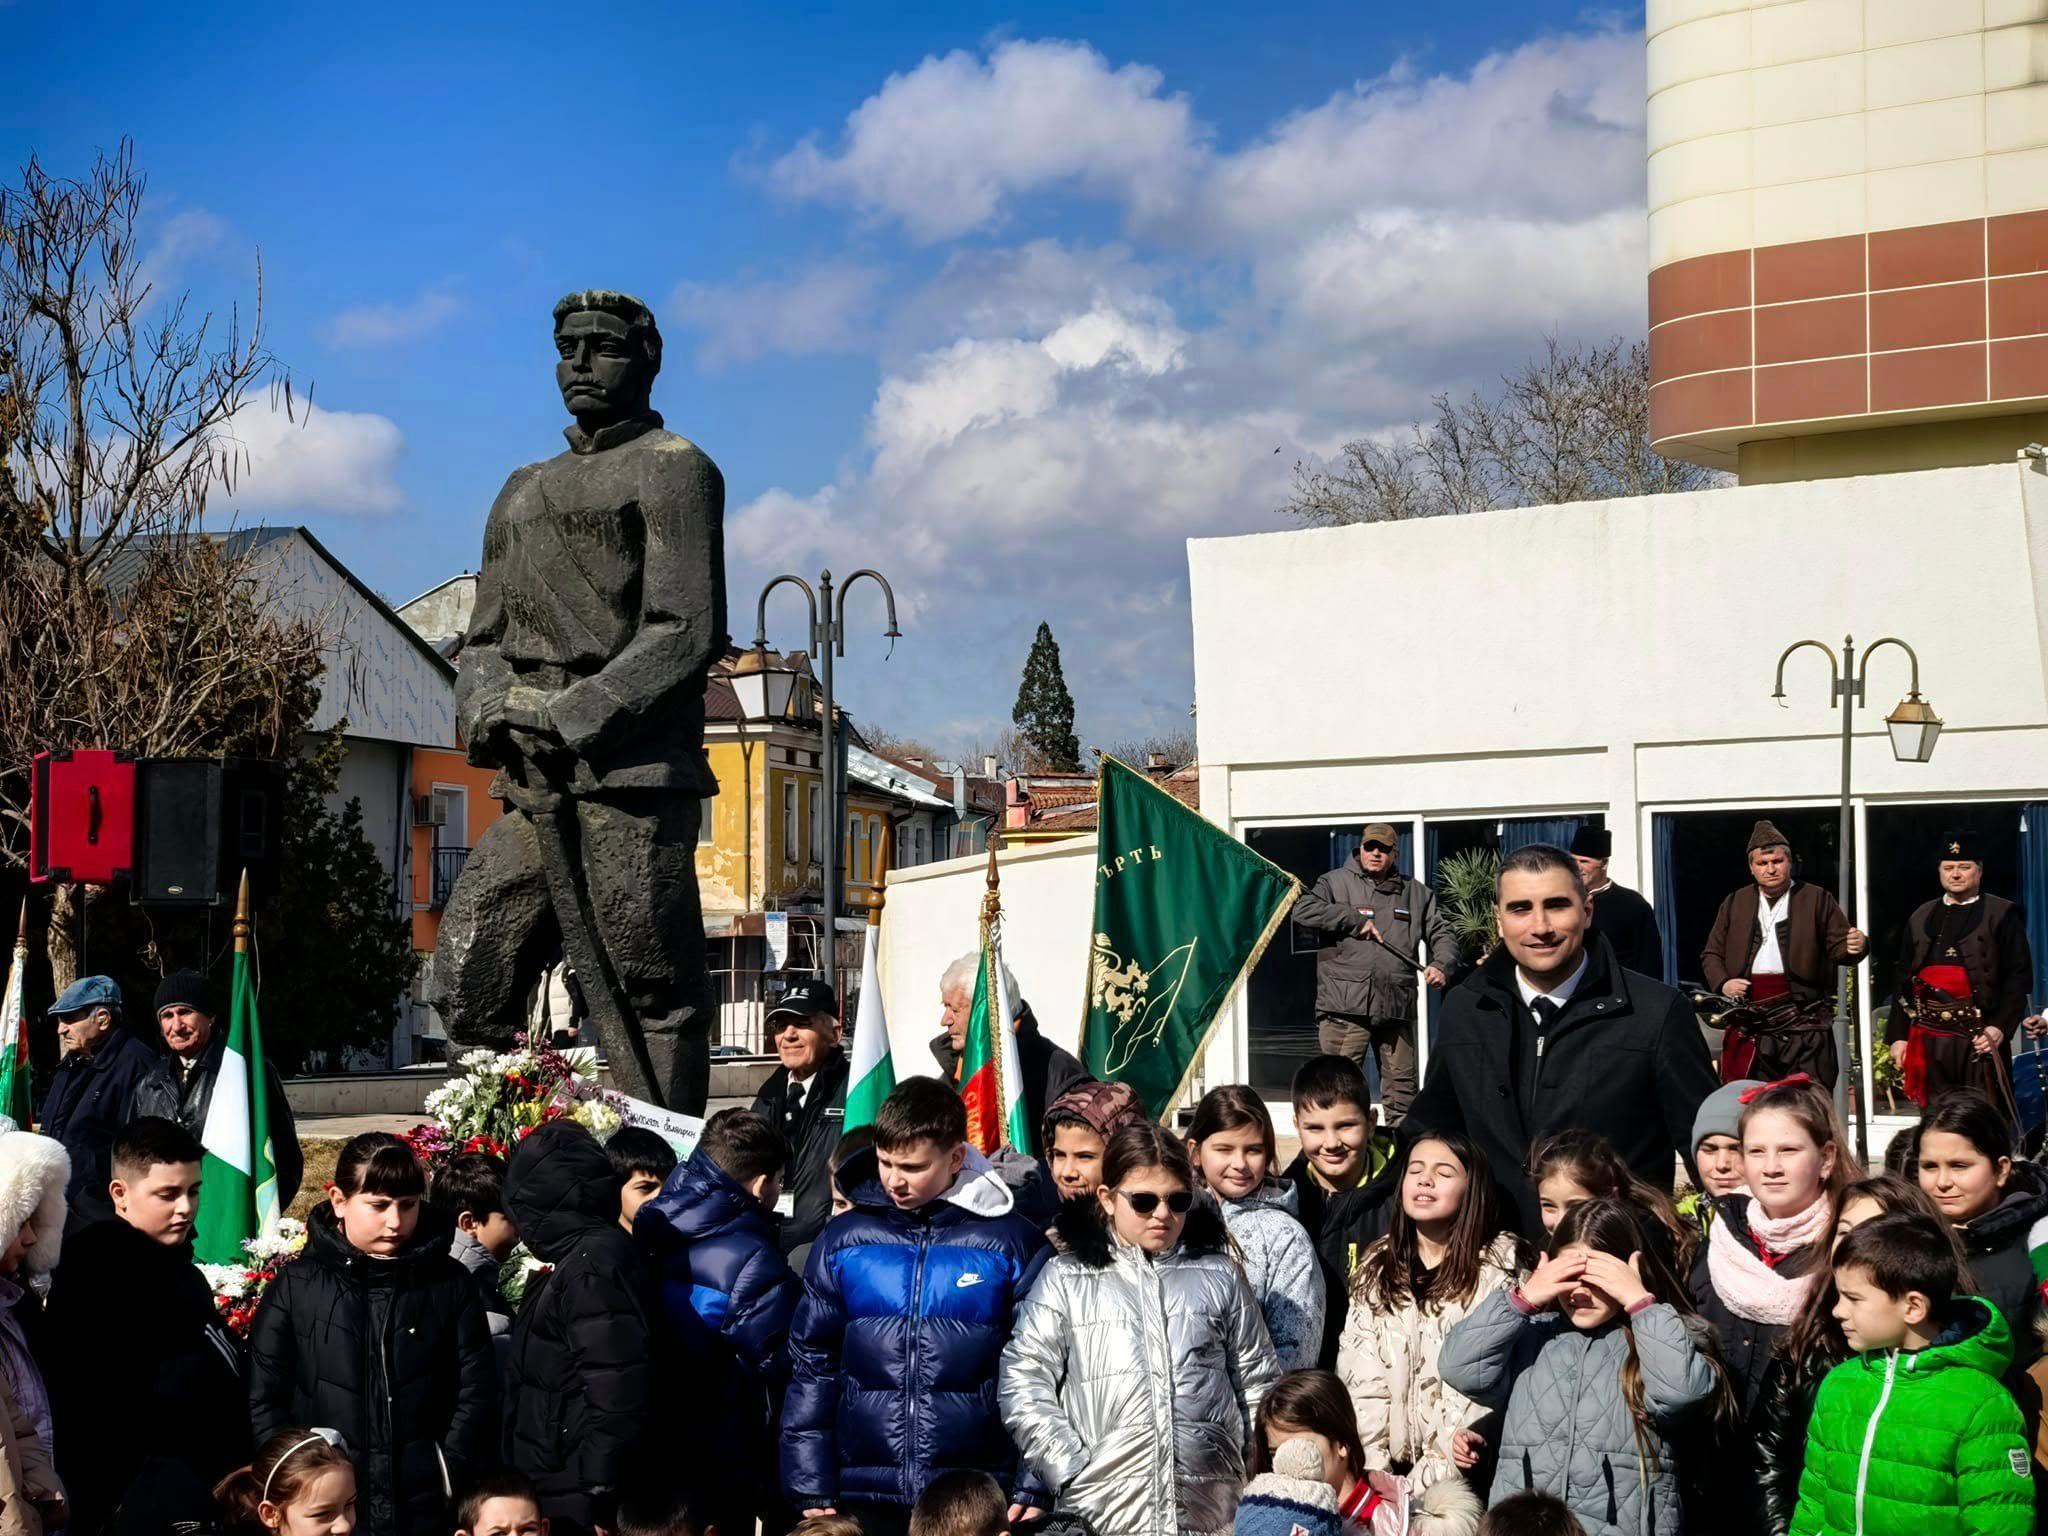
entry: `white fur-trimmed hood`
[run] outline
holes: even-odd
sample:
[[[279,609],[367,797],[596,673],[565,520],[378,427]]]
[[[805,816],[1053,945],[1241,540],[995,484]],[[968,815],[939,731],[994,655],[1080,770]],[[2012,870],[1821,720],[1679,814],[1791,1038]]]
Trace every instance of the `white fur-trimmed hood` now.
[[[65,1148],[53,1138],[22,1131],[0,1132],[0,1249],[10,1245],[24,1223],[33,1217],[37,1240],[26,1250],[21,1271],[27,1278],[49,1274],[58,1264],[67,1211],[66,1193],[72,1164]]]

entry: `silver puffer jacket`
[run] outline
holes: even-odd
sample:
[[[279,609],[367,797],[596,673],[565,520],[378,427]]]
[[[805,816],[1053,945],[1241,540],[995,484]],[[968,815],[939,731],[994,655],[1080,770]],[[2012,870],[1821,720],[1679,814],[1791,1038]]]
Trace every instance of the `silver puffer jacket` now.
[[[1155,1259],[1114,1239],[1083,1203],[1068,1202],[1055,1227],[1067,1250],[1047,1264],[1019,1311],[999,1368],[1000,1413],[1021,1455],[1056,1494],[1056,1508],[1083,1516],[1099,1536],[1216,1536],[1230,1531],[1244,1481],[1258,1402],[1279,1371],[1261,1311],[1228,1245],[1221,1219],[1205,1202],[1191,1210],[1180,1246]]]

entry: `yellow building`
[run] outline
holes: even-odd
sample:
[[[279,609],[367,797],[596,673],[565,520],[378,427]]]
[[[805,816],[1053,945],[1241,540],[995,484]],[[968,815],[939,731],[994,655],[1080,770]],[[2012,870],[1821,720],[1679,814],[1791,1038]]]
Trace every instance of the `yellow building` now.
[[[765,975],[815,974],[821,969],[823,936],[824,779],[819,701],[808,659],[800,652],[779,659],[799,675],[785,716],[772,720],[746,719],[730,680],[735,653],[716,665],[707,683],[705,751],[719,788],[702,815],[697,866],[714,985],[721,1009],[720,1042],[750,1051],[760,1049]],[[840,854],[840,932],[836,957],[843,981],[859,969],[860,929],[884,864],[907,862],[884,848],[936,849],[954,810],[933,781],[866,751],[850,739],[845,831]]]

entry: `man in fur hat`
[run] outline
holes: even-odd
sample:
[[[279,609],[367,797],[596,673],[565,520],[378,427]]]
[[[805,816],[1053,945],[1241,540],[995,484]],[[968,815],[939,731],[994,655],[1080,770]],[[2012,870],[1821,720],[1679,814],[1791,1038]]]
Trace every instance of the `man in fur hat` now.
[[[1612,832],[1586,825],[1578,830],[1570,847],[1593,904],[1593,931],[1608,938],[1623,968],[1657,979],[1664,979],[1663,941],[1653,907],[1640,893],[1615,883],[1607,872],[1612,849]]]
[[[1832,995],[1835,967],[1860,961],[1867,954],[1867,936],[1849,923],[1834,894],[1818,886],[1794,880],[1792,854],[1786,837],[1768,819],[1756,822],[1746,847],[1751,881],[1722,901],[1701,958],[1706,985],[1723,996],[1765,1007],[1786,997],[1802,1004]],[[1721,1070],[1724,1082],[1746,1077],[1776,1078],[1804,1070],[1831,1093],[1840,1068],[1830,1030],[1814,1028],[1759,1042],[1740,1026],[1731,1026],[1724,1041]]]
[[[1951,831],[1934,849],[1942,895],[1918,907],[1905,924],[1895,980],[1895,1000],[1888,1017],[1886,1039],[1904,1074],[1907,1095],[1922,1107],[1951,1088],[1975,1088],[2015,1118],[2006,1045],[2026,1014],[2033,963],[2022,913],[2011,901],[1982,892],[1984,867],[1981,840],[1973,831]]]

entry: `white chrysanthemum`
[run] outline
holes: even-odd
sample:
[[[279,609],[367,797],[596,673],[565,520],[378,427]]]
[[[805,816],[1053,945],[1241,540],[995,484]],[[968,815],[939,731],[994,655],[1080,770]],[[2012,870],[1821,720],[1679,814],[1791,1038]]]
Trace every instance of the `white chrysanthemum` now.
[[[215,1296],[238,1297],[246,1287],[246,1272],[242,1266],[200,1263],[195,1266],[200,1269],[210,1290]]]

